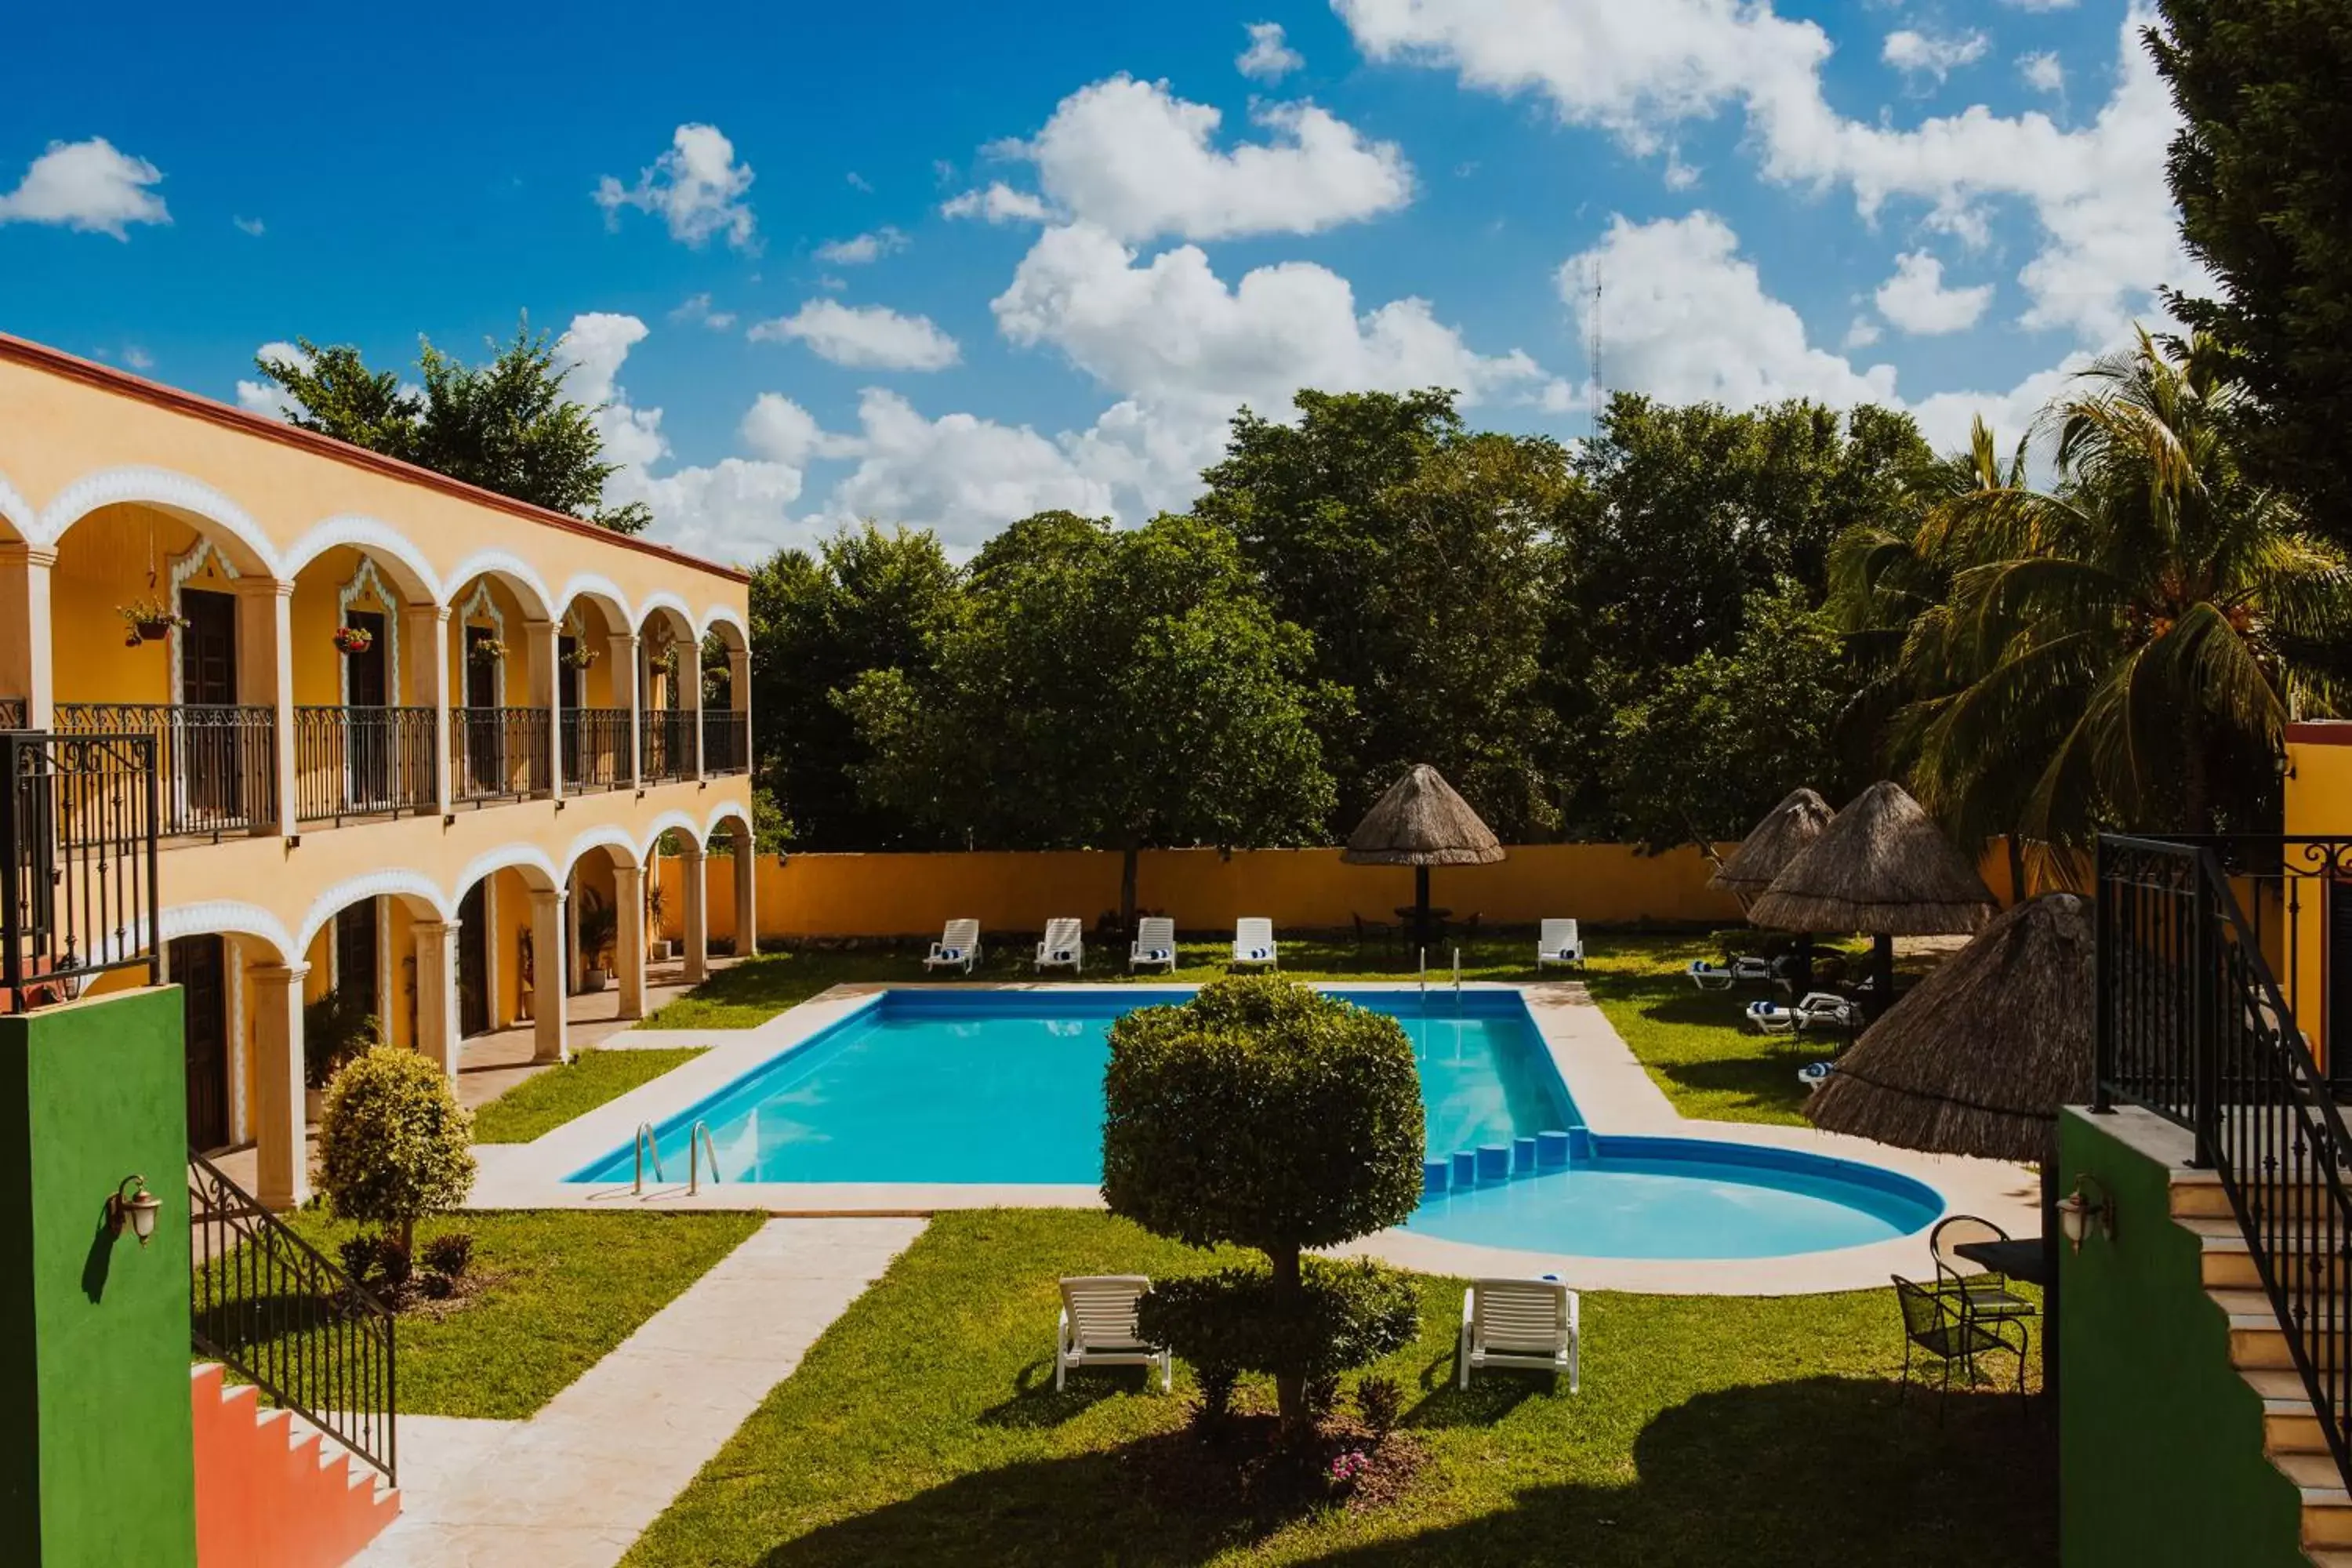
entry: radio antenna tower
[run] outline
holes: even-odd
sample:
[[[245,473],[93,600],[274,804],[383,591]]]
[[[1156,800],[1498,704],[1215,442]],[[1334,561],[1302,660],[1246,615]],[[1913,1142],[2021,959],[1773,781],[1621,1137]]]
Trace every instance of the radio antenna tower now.
[[[1605,394],[1603,384],[1603,333],[1601,319],[1603,283],[1601,261],[1596,258],[1590,266],[1590,302],[1587,318],[1588,336],[1589,380],[1591,395],[1591,415],[1592,437],[1597,441]]]

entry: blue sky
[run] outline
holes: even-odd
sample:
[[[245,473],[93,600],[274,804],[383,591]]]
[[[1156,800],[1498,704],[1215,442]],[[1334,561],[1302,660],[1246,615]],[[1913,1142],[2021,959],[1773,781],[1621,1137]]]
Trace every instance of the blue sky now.
[[[254,350],[303,335],[406,364],[419,333],[467,355],[517,318],[566,333],[579,388],[606,400],[617,498],[649,500],[667,539],[740,560],[867,515],[937,527],[960,553],[1025,510],[1058,504],[1138,519],[1185,502],[1235,405],[1278,409],[1294,387],[1457,385],[1475,423],[1575,437],[1589,427],[1586,279],[1598,267],[1606,384],[1740,404],[1790,395],[1905,402],[1947,443],[1980,410],[2013,432],[2072,365],[2153,316],[2152,285],[2196,281],[2179,248],[2161,173],[2171,108],[2107,0],[1741,5],[1714,0],[1366,0],[1164,6],[873,0],[856,7],[601,7],[419,6],[268,23],[238,11],[146,5],[18,17],[19,72],[0,109],[0,328],[262,409]],[[105,58],[104,90],[73,64]]]

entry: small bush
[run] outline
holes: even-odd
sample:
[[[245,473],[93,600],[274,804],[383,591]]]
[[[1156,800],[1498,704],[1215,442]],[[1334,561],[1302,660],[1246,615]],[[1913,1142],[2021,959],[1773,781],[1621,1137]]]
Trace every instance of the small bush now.
[[[404,1256],[412,1243],[415,1221],[462,1204],[470,1189],[477,1167],[470,1147],[471,1115],[460,1106],[446,1075],[424,1056],[381,1044],[351,1061],[337,1074],[328,1093],[319,1133],[320,1185],[335,1216],[397,1227]]]
[[[425,1297],[436,1300],[446,1300],[456,1293],[458,1282],[455,1277],[438,1272],[428,1272],[419,1278],[419,1289]]]
[[[349,1237],[338,1247],[338,1255],[342,1269],[354,1282],[365,1285],[373,1278],[377,1266],[381,1237],[373,1231]]]
[[[425,1268],[432,1273],[446,1276],[453,1279],[463,1277],[469,1269],[475,1240],[469,1232],[447,1232],[431,1238],[424,1244],[421,1255]]]
[[[376,1278],[383,1287],[395,1291],[408,1283],[413,1277],[414,1264],[411,1248],[396,1237],[383,1234],[376,1238]]]
[[[1246,1267],[1160,1281],[1142,1300],[1139,1320],[1144,1339],[1169,1346],[1197,1368],[1259,1372],[1314,1383],[1377,1361],[1411,1342],[1418,1331],[1418,1294],[1408,1276],[1370,1260],[1339,1261],[1312,1258],[1306,1259],[1297,1298],[1286,1300],[1265,1268]]]
[[[1356,1405],[1365,1425],[1377,1438],[1384,1438],[1396,1427],[1402,1415],[1403,1391],[1396,1381],[1386,1376],[1368,1375],[1360,1381],[1355,1390]]]

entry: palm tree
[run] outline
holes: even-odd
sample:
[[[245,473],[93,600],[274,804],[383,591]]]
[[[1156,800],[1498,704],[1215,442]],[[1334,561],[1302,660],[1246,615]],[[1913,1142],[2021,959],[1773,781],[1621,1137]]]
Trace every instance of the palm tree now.
[[[2095,363],[2037,419],[2032,439],[2052,441],[2056,484],[2046,491],[2028,484],[2022,453],[2002,472],[1981,423],[1971,450],[1944,466],[1945,487],[1911,540],[1855,535],[1841,542],[1839,595],[1851,625],[1904,627],[1893,675],[1907,697],[1890,735],[1922,801],[1964,837],[2000,832],[2050,845],[2081,844],[2096,823],[2150,831],[2201,831],[2252,816],[2273,797],[2286,722],[2335,709],[2340,690],[2320,659],[2352,626],[2352,568],[2339,551],[2306,531],[2292,502],[2242,475],[2235,437],[2248,398],[2208,339],[2161,342],[2143,331],[2135,349]]]

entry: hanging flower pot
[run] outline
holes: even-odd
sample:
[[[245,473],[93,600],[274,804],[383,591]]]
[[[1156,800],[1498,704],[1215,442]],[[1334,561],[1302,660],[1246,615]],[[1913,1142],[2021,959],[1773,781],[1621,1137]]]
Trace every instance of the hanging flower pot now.
[[[593,666],[599,656],[598,651],[591,647],[576,646],[572,650],[564,656],[564,663],[573,669],[585,670]]]
[[[334,646],[345,655],[355,655],[366,652],[373,647],[373,636],[371,630],[362,626],[348,625],[337,627],[333,636]]]
[[[507,653],[501,641],[496,638],[485,638],[470,643],[469,647],[469,656],[478,662],[490,663],[501,661]]]
[[[146,598],[116,607],[127,626],[126,647],[164,639],[173,628],[187,624],[184,618],[175,614],[161,599]]]

